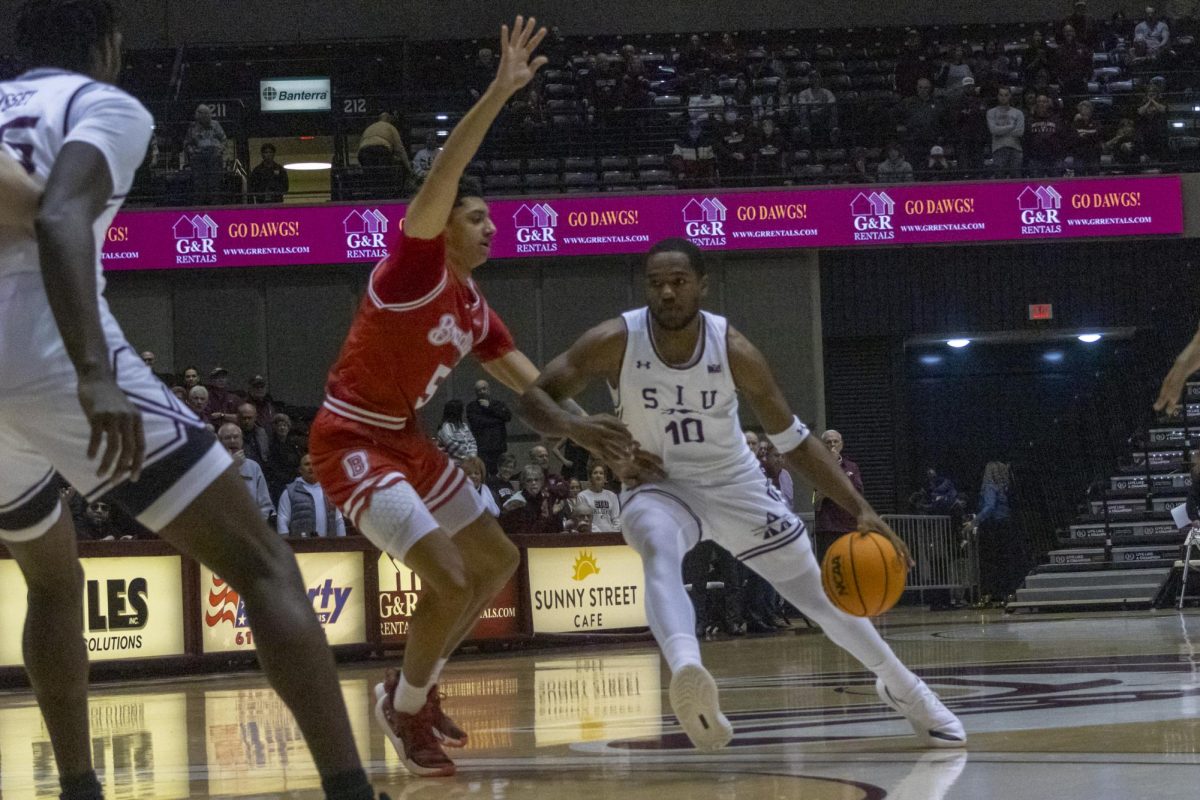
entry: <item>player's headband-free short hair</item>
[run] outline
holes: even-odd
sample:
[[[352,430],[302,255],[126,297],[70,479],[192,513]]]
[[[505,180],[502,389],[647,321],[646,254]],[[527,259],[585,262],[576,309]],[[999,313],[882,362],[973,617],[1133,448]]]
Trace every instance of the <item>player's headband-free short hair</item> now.
[[[465,199],[473,197],[483,199],[485,197],[482,184],[479,179],[472,176],[463,176],[459,181],[455,201],[455,206],[461,205]]]
[[[698,277],[704,277],[706,273],[705,257],[702,250],[689,240],[681,238],[669,238],[660,241],[651,247],[646,256],[645,265],[656,255],[663,253],[680,253],[686,256],[691,267]]]
[[[113,0],[26,0],[18,10],[16,25],[16,42],[23,55],[35,66],[58,67],[82,72],[90,68],[93,49],[102,45],[118,28],[120,16]]]

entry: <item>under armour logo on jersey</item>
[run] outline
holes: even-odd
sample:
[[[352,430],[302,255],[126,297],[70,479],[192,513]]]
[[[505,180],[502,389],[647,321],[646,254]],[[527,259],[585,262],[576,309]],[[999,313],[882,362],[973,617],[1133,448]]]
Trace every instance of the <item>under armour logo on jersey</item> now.
[[[453,344],[463,356],[469,354],[473,345],[473,338],[471,333],[458,327],[456,318],[450,314],[443,314],[440,319],[438,326],[430,331],[427,338],[430,343],[436,346],[441,346],[447,344]]]
[[[638,360],[636,363],[636,369],[651,369],[651,362],[647,361],[642,361]]]
[[[707,372],[710,374],[719,374],[723,372],[723,366],[720,364],[708,364],[707,367]]]
[[[346,455],[342,460],[343,467],[348,477],[353,481],[359,480],[366,475],[369,470],[369,463],[366,451],[355,451]]]

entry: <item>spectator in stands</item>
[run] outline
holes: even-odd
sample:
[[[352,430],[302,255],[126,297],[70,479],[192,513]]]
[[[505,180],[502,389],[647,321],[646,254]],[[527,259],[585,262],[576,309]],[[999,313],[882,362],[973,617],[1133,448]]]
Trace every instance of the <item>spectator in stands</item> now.
[[[719,95],[715,93],[715,85],[712,79],[706,78],[701,82],[699,92],[688,98],[688,112],[691,123],[706,122],[723,111],[724,105],[724,99]]]
[[[1056,74],[1063,93],[1069,96],[1086,94],[1089,80],[1093,71],[1093,52],[1087,44],[1076,37],[1076,28],[1068,23],[1062,27],[1062,39],[1055,53],[1054,65]]]
[[[780,177],[785,173],[786,162],[787,142],[774,119],[766,117],[752,129],[752,158],[754,174],[760,177]]]
[[[289,192],[290,184],[288,172],[282,165],[275,161],[276,149],[272,143],[264,143],[260,149],[261,161],[249,174],[249,192],[254,203],[282,203],[285,195]]]
[[[206,408],[207,418],[216,427],[226,423],[236,423],[238,406],[243,402],[235,393],[227,388],[228,382],[228,370],[220,366],[216,366],[210,371],[209,382],[207,386],[209,397],[208,404]]]
[[[464,417],[464,405],[461,400],[451,399],[444,404],[442,417],[436,436],[439,447],[444,450],[451,459],[458,461],[478,454],[476,441]]]
[[[882,183],[895,183],[910,182],[914,180],[914,174],[912,166],[905,158],[902,150],[896,143],[890,143],[886,148],[886,159],[877,166],[877,180]]]
[[[561,492],[565,495],[567,491],[565,482],[559,474],[551,472],[550,468],[551,464],[550,451],[545,445],[539,444],[529,449],[529,465],[537,466],[542,472],[545,484],[549,488],[557,490],[561,487]]]
[[[743,75],[739,75],[736,79],[733,92],[725,97],[726,105],[732,104],[736,106],[742,115],[746,116],[750,114],[750,108],[754,96],[748,79]]]
[[[921,79],[932,80],[935,74],[935,67],[926,47],[922,43],[920,32],[910,29],[906,34],[903,49],[897,61],[895,76],[896,91],[903,97],[916,96],[918,84]]]
[[[175,385],[171,387],[172,393],[183,403],[187,405],[188,396],[186,391],[182,385]]]
[[[943,515],[949,515],[953,513],[958,505],[958,492],[953,482],[948,478],[940,474],[936,467],[928,467],[924,486],[909,497],[909,501],[914,510],[922,514]]]
[[[182,384],[185,389],[189,391],[200,384],[200,377],[198,367],[190,366],[184,369],[182,376]]]
[[[224,173],[224,156],[227,137],[221,126],[213,117],[213,111],[209,106],[202,104],[197,107],[194,120],[189,127],[184,143],[192,178],[193,202],[199,205],[213,204],[221,201],[221,184]]]
[[[986,96],[992,96],[1000,86],[1008,84],[1012,63],[1001,44],[993,38],[985,46],[979,65],[974,71],[975,83],[981,93]]]
[[[982,100],[980,87],[975,84],[974,79],[969,78],[965,80],[961,96],[950,113],[949,122],[951,130],[950,134],[955,150],[959,170],[970,177],[974,177],[982,168],[986,152],[990,151],[991,134],[988,127],[987,112]]]
[[[634,112],[649,109],[652,104],[652,97],[645,79],[637,76],[627,75],[622,78],[621,85],[613,112]],[[620,118],[626,122],[632,121],[636,126],[644,123],[644,115],[637,114],[633,116],[631,121],[628,116]]]
[[[851,150],[849,168],[850,168],[849,179],[850,183],[866,183],[873,182],[875,178],[871,171],[868,161],[868,157],[867,150],[862,147],[856,147]]]
[[[1049,96],[1039,95],[1033,115],[1026,123],[1027,133],[1024,143],[1026,174],[1032,178],[1053,177],[1060,175],[1062,160],[1066,153],[1066,140],[1063,122],[1053,108]]]
[[[563,532],[586,534],[593,532],[593,520],[595,511],[587,500],[579,497],[569,501],[563,524]]]
[[[423,182],[432,167],[434,161],[441,149],[437,143],[437,137],[435,131],[430,131],[426,135],[423,147],[413,156],[412,163],[414,177],[418,184]]]
[[[1023,95],[1023,104],[1022,111],[1027,121],[1033,114],[1037,106],[1037,98],[1040,91],[1036,88],[1027,88]],[[1046,82],[1046,71],[1042,69],[1041,73],[1042,79],[1040,83],[1044,86]]]
[[[535,464],[531,464],[523,471],[521,491],[514,494],[502,507],[500,521],[502,528],[509,534],[561,533],[566,509],[567,487],[561,480],[556,491],[548,488],[541,469]]]
[[[1001,601],[1014,590],[1024,574],[1023,545],[1013,534],[1011,523],[1011,471],[1009,465],[993,460],[986,465],[979,496],[979,511],[968,525],[978,538],[981,590],[982,594]]]
[[[516,457],[511,453],[505,452],[499,457],[497,470],[494,474],[489,471],[485,478],[499,506],[503,505],[519,488],[517,481],[519,474],[516,464]]]
[[[254,375],[249,382],[247,392],[247,401],[255,407],[257,423],[265,429],[269,429],[277,413],[281,410],[268,391],[268,383],[263,375]]]
[[[630,77],[636,79],[643,77],[645,73],[645,63],[635,47],[631,44],[627,44],[622,47],[621,52],[623,67],[625,74]]]
[[[275,510],[263,472],[259,465],[246,457],[243,447],[242,432],[238,425],[230,422],[219,426],[218,437],[222,444],[232,456],[251,498],[255,501],[264,520],[270,523],[275,514]]]
[[[1073,171],[1078,175],[1096,174],[1099,170],[1103,146],[1100,127],[1094,116],[1094,108],[1092,102],[1084,100],[1079,103],[1072,124],[1074,136],[1070,145],[1072,159]]]
[[[932,82],[926,78],[918,80],[916,96],[908,97],[901,101],[896,129],[901,141],[910,153],[923,154],[928,152],[929,148],[943,139],[944,107],[940,100],[934,97]]]
[[[689,37],[688,44],[678,53],[676,61],[681,71],[686,74],[695,73],[708,68],[711,64],[711,55],[703,43],[699,35],[694,34]]]
[[[188,392],[187,399],[187,404],[190,409],[206,422],[210,419],[206,409],[209,401],[209,394],[207,389],[202,386],[195,386]]]
[[[170,387],[174,382],[174,376],[169,373],[161,372],[155,370],[156,356],[153,352],[148,350],[141,353],[140,356],[145,364],[149,367],[155,376],[161,381]]]
[[[328,499],[318,481],[312,466],[310,457],[306,452],[299,463],[299,477],[292,481],[280,495],[276,523],[278,534],[305,537],[333,538],[347,536],[343,516],[335,503]]]
[[[1124,167],[1134,166],[1140,164],[1144,156],[1139,143],[1134,121],[1129,118],[1122,118],[1119,123],[1115,135],[1104,143],[1103,148],[1105,152],[1111,154],[1115,164]]]
[[[78,539],[88,541],[114,540],[121,539],[134,539],[134,530],[126,526],[130,521],[121,514],[120,509],[103,500],[99,500],[88,503],[79,494],[74,494],[69,504],[71,508]]]
[[[1170,156],[1167,105],[1162,96],[1163,79],[1156,77],[1147,85],[1145,98],[1137,111],[1136,127],[1142,150],[1152,162],[1166,161]]]
[[[1146,6],[1144,19],[1136,25],[1133,36],[1135,42],[1143,41],[1151,58],[1156,57],[1168,46],[1170,39],[1170,32],[1165,16],[1158,13],[1153,7]]]
[[[932,181],[946,180],[951,169],[951,166],[945,155],[944,148],[939,145],[935,145],[931,149],[921,172],[922,179]]]
[[[743,431],[746,444],[750,451],[755,454],[756,458],[760,444],[760,439],[757,433],[752,430],[748,429]]]
[[[682,188],[700,188],[713,186],[716,178],[716,138],[707,122],[690,121],[680,139],[675,144],[668,161],[679,183]]]
[[[478,455],[483,459],[489,474],[496,474],[499,466],[499,458],[507,449],[507,425],[512,418],[512,412],[504,402],[491,397],[489,381],[480,379],[474,385],[475,399],[468,403],[465,410],[467,423],[474,437]]]
[[[1001,87],[998,92],[996,106],[987,111],[987,120],[992,139],[991,146],[994,173],[998,177],[1020,177],[1023,159],[1022,139],[1024,135],[1025,118],[1022,111],[1011,106],[1012,94],[1008,87]]]
[[[478,100],[494,79],[496,72],[496,65],[493,51],[488,48],[480,48],[477,53],[476,59],[472,62],[467,79],[468,90],[472,100]],[[562,44],[562,40],[560,35],[558,44]]]
[[[1051,52],[1047,46],[1045,37],[1040,29],[1034,29],[1030,36],[1027,49],[1021,59],[1021,77],[1023,85],[1030,86],[1035,84],[1038,73],[1043,70],[1049,71],[1052,65]]]
[[[1064,32],[1068,25],[1074,29],[1077,39],[1089,48],[1095,46],[1097,30],[1095,25],[1088,15],[1086,0],[1075,0],[1072,12],[1063,25]]]
[[[372,170],[377,177],[380,191],[385,194],[389,191],[394,192],[402,190],[407,177],[412,174],[412,166],[397,126],[398,119],[392,112],[383,112],[376,121],[366,128],[360,139],[357,154],[359,164],[366,169]]]
[[[748,123],[733,103],[729,101],[726,106],[724,116],[719,129],[719,138],[717,147],[718,167],[723,184],[732,179],[742,178],[750,174],[752,162],[752,146]]]
[[[836,141],[839,134],[839,126],[836,97],[830,90],[824,87],[821,74],[814,70],[809,75],[809,86],[796,96],[796,121],[799,138],[805,146],[827,146]]]
[[[789,509],[794,507],[794,482],[792,476],[784,467],[783,457],[770,440],[766,439],[763,443],[760,450],[761,456],[760,461],[764,473],[772,484],[780,493]]]
[[[966,51],[962,45],[956,45],[952,50],[950,59],[943,64],[938,74],[936,83],[952,98],[956,98],[961,93],[965,78],[975,79],[971,65],[967,62]]]
[[[560,475],[566,482],[576,481],[581,484],[588,479],[588,464],[590,453],[571,439],[564,439],[559,442],[554,451],[562,464]]]
[[[257,423],[257,414],[255,406],[250,403],[242,403],[237,410],[237,423],[242,432],[243,448],[247,458],[254,461],[261,467],[265,467],[269,459],[269,436],[268,431]]]
[[[494,517],[500,517],[500,509],[495,496],[487,481],[487,471],[484,462],[477,455],[463,459],[460,465],[463,470],[480,496],[486,511]]]
[[[816,492],[813,503],[815,514],[814,528],[815,534],[815,552],[819,564],[823,560],[826,550],[838,537],[856,529],[857,523],[854,515],[843,509],[830,499]],[[856,490],[861,494],[864,490],[859,468],[855,463],[843,455],[844,439],[837,430],[828,430],[821,436],[822,440]]]
[[[587,488],[579,492],[579,498],[587,502],[594,512],[591,522],[591,531],[596,532],[621,532],[620,507],[619,497],[607,487],[609,482],[609,472],[604,464],[593,464],[591,469]]]
[[[283,413],[277,413],[272,421],[267,460],[263,467],[271,498],[277,500],[285,487],[297,476],[303,449],[291,438],[292,424],[290,417]]]

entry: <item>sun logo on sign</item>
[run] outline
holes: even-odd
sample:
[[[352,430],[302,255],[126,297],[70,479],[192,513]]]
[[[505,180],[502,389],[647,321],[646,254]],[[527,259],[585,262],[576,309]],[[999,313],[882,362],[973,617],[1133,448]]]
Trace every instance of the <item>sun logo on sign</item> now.
[[[573,581],[582,581],[592,575],[599,574],[600,570],[594,555],[583,549],[579,554],[574,563]]]

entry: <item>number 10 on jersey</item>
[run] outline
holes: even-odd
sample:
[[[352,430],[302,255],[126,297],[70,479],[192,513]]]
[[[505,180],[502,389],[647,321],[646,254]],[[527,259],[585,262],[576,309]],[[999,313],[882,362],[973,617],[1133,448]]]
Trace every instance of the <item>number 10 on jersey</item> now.
[[[674,444],[679,445],[685,443],[704,443],[704,433],[701,419],[688,417],[681,420],[674,420],[667,425],[665,430],[672,438]]]

